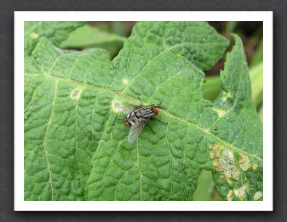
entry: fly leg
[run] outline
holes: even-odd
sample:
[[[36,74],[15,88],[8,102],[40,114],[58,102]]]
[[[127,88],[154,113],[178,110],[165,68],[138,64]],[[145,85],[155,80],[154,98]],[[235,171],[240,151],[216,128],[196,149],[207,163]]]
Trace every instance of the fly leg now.
[[[140,105],[142,108],[142,102],[139,96],[138,98],[140,101],[141,105]]]
[[[167,124],[169,124],[158,119],[153,117],[153,118],[150,119],[153,120],[154,119],[162,123]]]
[[[155,133],[149,125],[145,124],[145,125],[149,127],[154,134],[155,134]]]

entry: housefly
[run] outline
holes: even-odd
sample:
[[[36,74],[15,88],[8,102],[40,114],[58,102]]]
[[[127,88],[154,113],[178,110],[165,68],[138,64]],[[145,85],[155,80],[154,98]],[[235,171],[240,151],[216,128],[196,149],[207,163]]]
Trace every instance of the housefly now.
[[[156,119],[160,122],[165,123],[153,117],[159,114],[159,108],[161,108],[161,101],[159,105],[152,104],[147,106],[143,106],[141,102],[141,106],[137,106],[132,104],[117,102],[116,101],[113,105],[116,110],[124,112],[129,114],[122,120],[124,120],[124,124],[131,127],[128,138],[128,141],[131,142],[135,141],[148,121],[152,119]]]

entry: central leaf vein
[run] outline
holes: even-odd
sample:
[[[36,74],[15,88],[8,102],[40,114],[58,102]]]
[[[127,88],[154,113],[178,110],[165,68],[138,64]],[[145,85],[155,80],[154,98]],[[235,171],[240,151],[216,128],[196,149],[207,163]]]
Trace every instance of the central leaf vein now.
[[[225,141],[224,141],[215,135],[211,133],[208,129],[205,129],[201,127],[196,124],[190,122],[186,120],[176,116],[164,110],[161,110],[161,112],[170,117],[178,120],[184,123],[194,127],[202,131],[208,135],[212,136],[214,138],[232,149],[239,151],[255,158],[261,161],[263,159],[254,154],[249,153],[240,149],[241,148],[236,147],[233,145]],[[102,88],[94,86],[89,84],[76,81],[53,76],[46,74],[41,74],[43,75],[63,81],[88,87],[95,89],[99,91],[105,91],[109,93],[123,97],[134,102],[139,103],[139,101],[135,99],[120,92],[114,91],[106,88]],[[35,74],[38,75],[40,74]]]

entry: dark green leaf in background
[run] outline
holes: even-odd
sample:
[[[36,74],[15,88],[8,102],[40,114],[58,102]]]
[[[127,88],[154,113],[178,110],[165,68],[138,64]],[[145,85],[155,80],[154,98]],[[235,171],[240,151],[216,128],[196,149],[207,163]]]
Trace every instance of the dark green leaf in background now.
[[[198,177],[202,169],[214,171],[214,180],[218,191],[225,200],[255,200],[262,199],[262,124],[256,113],[250,96],[251,90],[250,82],[241,41],[236,36],[236,43],[232,52],[228,57],[221,81],[222,91],[215,103],[202,98],[204,78],[203,70],[208,70],[220,59],[229,43],[205,22],[139,22],[117,57],[111,61],[108,53],[100,49],[91,49],[80,52],[63,51],[57,48],[46,38],[41,38],[32,55],[25,58],[25,200],[191,200],[196,189]],[[128,143],[127,138],[129,128],[116,119],[126,116],[114,110],[113,102],[118,101],[139,104],[137,97],[141,98],[144,104],[158,103],[162,100],[163,108],[157,118],[168,123],[167,125],[151,120],[149,124],[155,132],[155,134],[146,126],[135,143]]]
[[[126,40],[126,38],[115,34],[111,34],[106,31],[103,31],[96,27],[89,26],[88,24],[77,29],[70,34],[69,38],[62,42],[60,46],[62,48],[76,48],[80,47],[83,48],[87,48],[92,46],[99,45],[105,43],[109,43],[115,41],[117,41],[122,42]]]
[[[60,48],[71,48],[80,50],[84,49],[93,48],[102,48],[108,51],[112,57],[116,56],[119,51],[123,46],[123,42],[128,38],[120,35],[125,35],[124,31],[118,31],[118,29],[124,30],[122,23],[116,22],[112,22],[113,31],[114,31],[120,34],[110,33],[109,30],[109,26],[105,25],[92,26],[87,24],[81,27],[70,33],[68,38],[60,44]]]

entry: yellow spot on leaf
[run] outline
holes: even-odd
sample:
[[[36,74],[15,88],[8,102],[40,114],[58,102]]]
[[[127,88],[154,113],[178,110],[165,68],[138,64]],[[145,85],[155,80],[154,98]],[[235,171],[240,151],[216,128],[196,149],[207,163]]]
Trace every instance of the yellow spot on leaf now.
[[[113,100],[112,103],[112,108],[115,112],[119,112],[122,111],[122,103],[116,100]]]
[[[71,99],[76,100],[74,99],[79,99],[81,96],[82,90],[77,88],[78,89],[74,89],[73,92],[72,90],[70,95]]]
[[[128,79],[124,79],[121,81],[125,84],[128,84],[129,80],[128,82]]]
[[[228,97],[229,98],[233,96],[232,95],[231,92],[226,92],[228,93],[225,92],[222,98],[223,101],[226,101]]]
[[[30,36],[31,39],[35,39],[39,37],[40,36],[36,33],[31,33]]]
[[[224,114],[225,116],[226,112],[227,111],[221,110],[220,110],[213,108],[214,111],[216,111],[220,119]]]
[[[257,191],[254,195],[254,200],[256,201],[262,198],[263,197],[263,193],[261,191]]]

